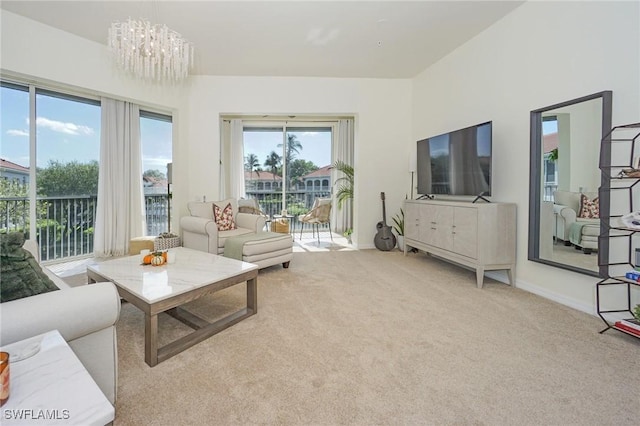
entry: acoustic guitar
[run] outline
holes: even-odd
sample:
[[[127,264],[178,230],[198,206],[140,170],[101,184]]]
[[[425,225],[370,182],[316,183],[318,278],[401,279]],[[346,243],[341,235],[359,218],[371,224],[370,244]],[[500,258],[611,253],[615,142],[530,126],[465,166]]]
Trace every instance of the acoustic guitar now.
[[[374,243],[376,248],[382,251],[389,251],[393,249],[396,245],[396,237],[392,232],[391,227],[386,224],[385,196],[385,192],[381,192],[382,207],[383,217],[383,221],[377,223],[377,233],[374,238]]]

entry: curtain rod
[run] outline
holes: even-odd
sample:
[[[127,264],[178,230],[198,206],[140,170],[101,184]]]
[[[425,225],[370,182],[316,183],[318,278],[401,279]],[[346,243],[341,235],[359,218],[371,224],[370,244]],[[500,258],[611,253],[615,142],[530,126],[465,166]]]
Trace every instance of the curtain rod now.
[[[248,116],[236,115],[227,115],[221,114],[221,119],[228,122],[233,119],[240,119],[244,121],[265,121],[294,122],[335,122],[342,119],[349,119],[353,120],[355,116],[308,116],[310,117],[300,116],[293,118],[282,116],[281,117],[275,116],[265,117],[252,115]]]

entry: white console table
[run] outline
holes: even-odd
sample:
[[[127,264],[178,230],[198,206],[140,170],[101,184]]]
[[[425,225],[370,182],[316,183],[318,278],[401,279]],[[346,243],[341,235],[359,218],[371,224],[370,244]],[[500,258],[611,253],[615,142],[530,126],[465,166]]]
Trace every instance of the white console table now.
[[[477,288],[482,288],[485,270],[507,270],[510,285],[515,285],[516,219],[516,205],[512,203],[477,203],[435,200],[404,200],[405,225],[404,251],[407,255],[407,247],[412,247],[462,265],[476,269]]]
[[[8,401],[0,410],[0,424],[4,425],[104,425],[113,422],[115,415],[115,410],[58,331],[54,330],[47,333],[2,347],[2,351],[10,352],[10,395]],[[39,342],[39,351],[34,355],[19,361],[14,360],[36,346]]]

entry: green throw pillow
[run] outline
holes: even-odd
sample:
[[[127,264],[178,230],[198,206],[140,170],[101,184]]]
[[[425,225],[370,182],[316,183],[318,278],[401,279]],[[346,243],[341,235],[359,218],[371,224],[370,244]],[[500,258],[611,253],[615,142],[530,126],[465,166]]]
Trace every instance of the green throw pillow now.
[[[43,271],[38,263],[30,252],[22,247],[25,241],[24,234],[19,232],[0,234],[0,302],[5,302],[35,295],[52,291],[60,290]]]

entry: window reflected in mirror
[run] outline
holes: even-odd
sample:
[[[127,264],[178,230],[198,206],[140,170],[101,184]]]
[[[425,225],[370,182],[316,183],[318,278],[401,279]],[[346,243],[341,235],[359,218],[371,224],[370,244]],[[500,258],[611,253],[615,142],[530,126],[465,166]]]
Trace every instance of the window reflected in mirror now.
[[[610,129],[610,95],[606,103],[604,94],[600,93],[538,110],[532,111],[531,124],[532,166],[530,196],[530,228],[529,259],[597,276],[599,270],[597,253],[600,249],[598,239],[600,232],[598,189],[600,185],[601,175],[599,168],[600,141],[604,133]]]

